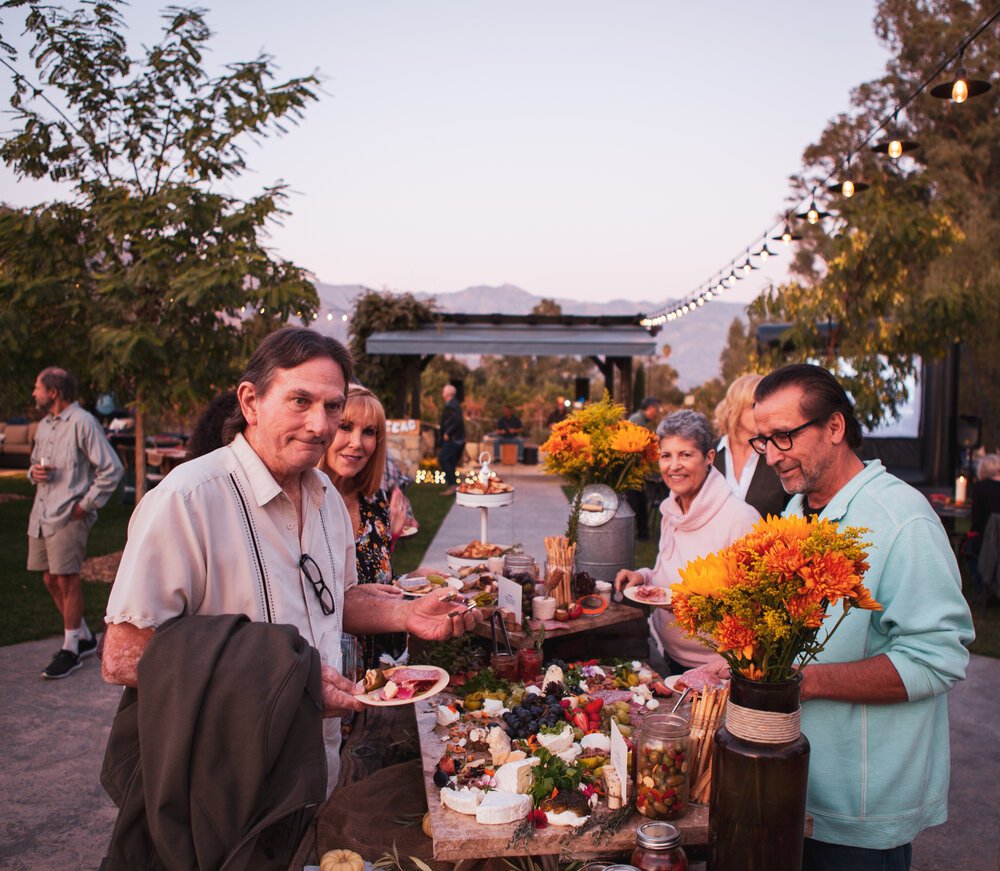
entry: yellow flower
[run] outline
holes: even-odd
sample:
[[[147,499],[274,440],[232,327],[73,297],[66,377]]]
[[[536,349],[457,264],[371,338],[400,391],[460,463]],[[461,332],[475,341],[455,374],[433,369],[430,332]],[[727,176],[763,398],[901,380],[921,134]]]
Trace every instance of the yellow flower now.
[[[624,453],[637,454],[644,453],[650,443],[655,444],[655,436],[650,430],[624,420],[610,438],[610,446],[612,450]]]
[[[738,568],[724,550],[691,561],[678,572],[683,582],[671,586],[673,592],[688,595],[697,595],[710,597],[738,582],[739,578]]]

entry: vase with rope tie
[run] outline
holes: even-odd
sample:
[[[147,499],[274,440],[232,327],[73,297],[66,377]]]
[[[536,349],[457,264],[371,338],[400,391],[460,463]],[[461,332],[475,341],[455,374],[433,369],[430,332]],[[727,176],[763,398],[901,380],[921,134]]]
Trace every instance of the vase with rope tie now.
[[[787,681],[769,682],[748,680],[733,671],[725,723],[716,733],[712,765],[713,771],[709,806],[708,871],[801,871],[806,799],[810,747],[799,727],[799,696],[800,674]]]

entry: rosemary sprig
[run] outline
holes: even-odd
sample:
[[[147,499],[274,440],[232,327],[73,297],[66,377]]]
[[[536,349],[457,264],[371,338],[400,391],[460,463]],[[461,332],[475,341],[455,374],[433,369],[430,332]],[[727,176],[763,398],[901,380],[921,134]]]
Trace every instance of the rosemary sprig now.
[[[535,826],[530,814],[529,816],[522,820],[515,829],[507,845],[506,850],[512,850],[522,848],[526,849],[530,840],[534,837],[535,831]]]
[[[634,800],[620,808],[609,812],[591,814],[585,822],[573,831],[573,837],[578,837],[588,832],[592,832],[595,843],[607,845],[629,820],[636,811]]]

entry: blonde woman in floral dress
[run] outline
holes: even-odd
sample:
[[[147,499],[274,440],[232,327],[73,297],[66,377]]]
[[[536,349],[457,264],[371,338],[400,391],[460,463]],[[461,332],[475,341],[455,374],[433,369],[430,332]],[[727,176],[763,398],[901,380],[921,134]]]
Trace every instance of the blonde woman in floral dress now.
[[[658,427],[660,472],[671,493],[659,506],[662,516],[658,558],[654,567],[619,571],[615,581],[617,590],[640,585],[654,585],[668,589],[680,581],[679,572],[690,560],[718,551],[749,531],[760,518],[759,513],[735,494],[724,477],[713,465],[715,455],[713,434],[707,417],[697,412],[682,410],[670,414]],[[650,621],[652,636],[674,674],[705,665],[723,666],[723,659],[687,636],[678,628],[668,607],[654,608]]]
[[[320,466],[329,477],[344,500],[351,518],[355,537],[358,583],[392,584],[393,576],[391,561],[392,544],[403,530],[406,519],[406,501],[401,491],[395,488],[391,499],[381,487],[386,463],[386,426],[383,405],[369,390],[359,385],[350,385],[339,428]],[[397,659],[406,649],[406,634],[364,636],[359,640],[364,669],[376,667],[383,652]]]

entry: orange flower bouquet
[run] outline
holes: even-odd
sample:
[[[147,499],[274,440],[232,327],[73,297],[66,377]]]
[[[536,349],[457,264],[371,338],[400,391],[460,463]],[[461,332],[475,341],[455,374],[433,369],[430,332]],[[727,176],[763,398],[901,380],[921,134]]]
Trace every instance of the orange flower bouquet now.
[[[718,652],[729,664],[733,672],[751,680],[766,682],[787,681],[818,655],[851,608],[882,610],[861,581],[868,568],[866,542],[861,540],[867,529],[851,527],[839,531],[837,524],[826,520],[771,516],[757,523],[750,532],[719,552],[691,561],[680,572],[681,582],[672,586],[673,610],[677,624],[690,635]],[[840,604],[843,609],[835,625],[820,638],[818,634],[828,616],[828,607]]]
[[[553,426],[550,437],[539,449],[546,454],[545,471],[567,478],[577,489],[567,535],[572,542],[576,540],[575,520],[579,517],[580,494],[585,486],[596,483],[605,484],[617,492],[642,488],[645,478],[656,471],[659,451],[656,435],[646,428],[625,420],[625,407],[613,402],[606,392],[600,401],[586,405]]]

